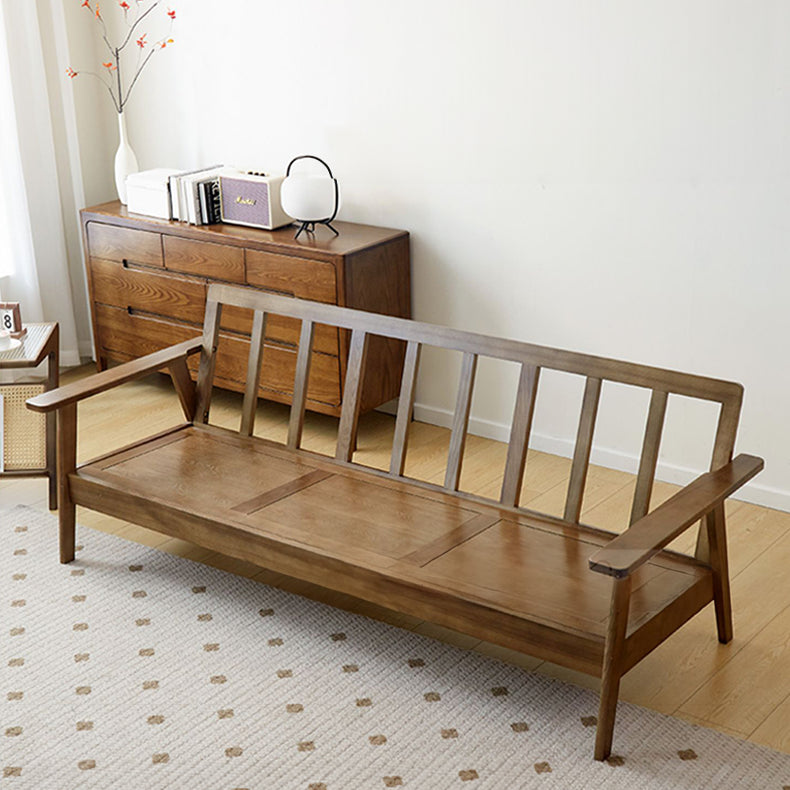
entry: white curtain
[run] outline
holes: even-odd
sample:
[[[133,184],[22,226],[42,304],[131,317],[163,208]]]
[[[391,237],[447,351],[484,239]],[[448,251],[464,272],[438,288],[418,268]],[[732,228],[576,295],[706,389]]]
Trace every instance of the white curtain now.
[[[62,365],[79,365],[78,343],[68,264],[65,222],[76,222],[75,217],[65,217],[61,200],[49,91],[46,78],[44,51],[36,1],[0,0],[0,292],[3,301],[16,301],[20,303],[23,322],[57,321],[60,325]]]

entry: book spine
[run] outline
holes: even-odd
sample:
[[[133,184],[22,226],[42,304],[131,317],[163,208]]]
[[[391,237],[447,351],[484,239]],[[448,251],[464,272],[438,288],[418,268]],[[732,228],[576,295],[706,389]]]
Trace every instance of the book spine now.
[[[198,186],[200,213],[199,211],[200,224],[208,224],[208,188],[209,182],[201,182]]]
[[[168,178],[168,186],[170,201],[170,218],[173,220],[179,220],[178,211],[178,202],[177,197],[178,193],[177,176],[173,175]]]
[[[221,200],[219,183],[219,179],[215,179],[210,185],[209,204],[210,215],[212,224],[221,222]]]
[[[189,205],[189,219],[190,223],[195,225],[202,224],[200,216],[199,188],[200,182],[200,178],[193,178],[188,183],[188,188],[187,186]]]
[[[179,180],[180,216],[181,221],[188,221],[189,219],[188,211],[187,192],[186,178],[182,176]]]

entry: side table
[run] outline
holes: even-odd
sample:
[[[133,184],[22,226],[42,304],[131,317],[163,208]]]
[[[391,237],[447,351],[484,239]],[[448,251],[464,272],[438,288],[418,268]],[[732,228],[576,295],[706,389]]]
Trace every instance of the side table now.
[[[21,339],[21,345],[15,348],[0,352],[0,370],[13,369],[35,368],[47,358],[47,380],[38,385],[45,391],[57,388],[59,380],[59,325],[55,323],[34,323],[25,325],[27,332]],[[28,467],[23,464],[12,463],[0,473],[0,476],[16,477],[29,476],[34,477],[47,476],[49,483],[49,510],[57,510],[56,440],[57,418],[54,411],[45,416],[45,466]],[[0,394],[10,402],[15,393],[36,385],[37,383],[14,382],[0,385]],[[13,421],[7,418],[3,445],[6,449],[26,440],[29,436],[14,437]],[[30,415],[36,419],[43,419],[38,415]],[[30,413],[25,410],[22,414],[26,417]]]

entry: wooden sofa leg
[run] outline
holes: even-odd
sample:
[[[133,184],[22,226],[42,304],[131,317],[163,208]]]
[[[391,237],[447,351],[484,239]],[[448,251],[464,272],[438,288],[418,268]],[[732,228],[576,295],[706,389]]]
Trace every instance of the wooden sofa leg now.
[[[64,564],[74,561],[75,555],[75,507],[72,502],[67,505],[61,496],[59,515],[59,536],[60,562]]]
[[[733,629],[726,533],[724,506],[722,503],[706,516],[706,527],[710,565],[712,570],[713,591],[719,641],[724,644],[729,643],[733,637]]]
[[[58,410],[58,436],[57,451],[59,494],[59,533],[60,563],[68,563],[74,560],[75,554],[75,529],[76,509],[70,495],[69,482],[69,475],[76,470],[76,455],[77,409],[76,404],[69,404]]]
[[[601,690],[594,758],[600,761],[607,759],[611,752],[618,696],[623,663],[624,651],[629,609],[631,586],[631,576],[614,581],[603,661]]]

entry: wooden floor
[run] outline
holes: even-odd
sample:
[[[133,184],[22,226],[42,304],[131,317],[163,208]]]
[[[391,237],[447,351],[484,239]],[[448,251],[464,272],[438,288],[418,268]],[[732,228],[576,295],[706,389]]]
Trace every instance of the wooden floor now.
[[[622,699],[790,753],[790,544],[790,514],[731,500],[727,505],[735,633],[734,641],[726,647],[718,644],[712,604],[626,675],[621,688]],[[220,556],[195,545],[79,508],[77,522],[246,576],[525,667],[550,676],[594,688],[599,681],[584,675],[317,587]],[[84,461],[182,422],[180,408],[168,379],[157,376],[93,398],[80,406],[79,461]],[[583,522],[608,529],[622,530],[629,515],[635,477],[591,465],[584,502]],[[523,505],[561,516],[570,468],[568,459],[530,451],[522,498]],[[505,461],[505,445],[470,435],[467,443],[461,489],[488,496],[497,496]],[[449,443],[449,430],[416,422],[412,424],[406,475],[442,484]],[[356,462],[387,469],[395,419],[379,412],[362,416]],[[0,507],[24,504],[46,510],[46,482],[42,479],[0,479]],[[307,415],[304,449],[333,454],[338,421],[319,415]],[[262,401],[256,423],[256,433],[283,442],[287,433],[288,408]],[[242,397],[217,390],[212,408],[212,423],[237,429]],[[676,490],[668,484],[656,484],[653,506]],[[88,366],[64,375],[64,382],[93,372]],[[690,533],[675,548],[690,550],[693,537]]]

